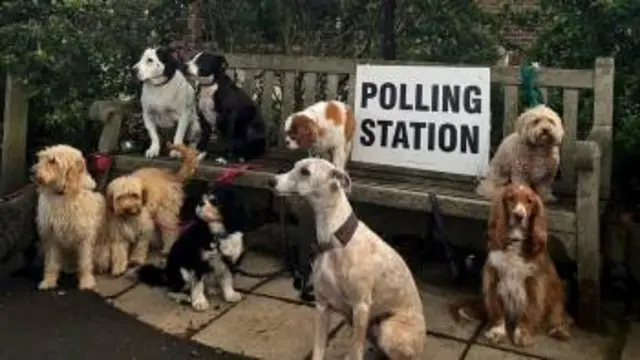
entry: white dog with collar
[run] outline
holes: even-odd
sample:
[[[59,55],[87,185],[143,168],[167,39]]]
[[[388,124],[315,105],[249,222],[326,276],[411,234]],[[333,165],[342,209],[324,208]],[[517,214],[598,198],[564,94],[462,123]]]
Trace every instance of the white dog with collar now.
[[[182,144],[187,133],[191,143],[196,143],[200,135],[200,128],[197,118],[195,103],[195,90],[187,80],[180,70],[180,63],[167,48],[147,48],[143,53],[140,59],[132,68],[138,78],[143,84],[141,98],[143,120],[151,141],[151,145],[145,152],[146,158],[153,158],[158,156],[160,151],[160,141],[157,128],[170,128],[178,124],[172,144]],[[170,157],[180,157],[179,153],[172,151]]]

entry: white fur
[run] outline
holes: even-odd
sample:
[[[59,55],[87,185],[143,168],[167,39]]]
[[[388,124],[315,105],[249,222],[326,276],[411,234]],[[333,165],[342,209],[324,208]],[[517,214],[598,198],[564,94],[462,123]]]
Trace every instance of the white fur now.
[[[341,169],[345,169],[346,164],[351,152],[353,143],[352,139],[346,139],[345,134],[345,128],[347,113],[349,109],[347,105],[338,101],[320,101],[299,112],[292,114],[285,120],[284,127],[284,133],[287,134],[292,125],[294,116],[302,114],[306,115],[316,123],[324,132],[323,136],[318,137],[311,151],[315,153],[326,153],[333,152],[332,164]],[[341,109],[341,113],[343,120],[341,125],[335,125],[335,123],[326,117],[326,109],[330,102],[338,105]],[[300,146],[296,141],[285,134],[285,143],[287,147],[292,150],[298,149]]]
[[[167,84],[161,84],[167,80],[163,75],[164,65],[159,61],[155,48],[148,48],[143,53],[139,61],[133,67],[137,72],[137,78],[143,82],[141,100],[143,120],[152,143],[145,153],[146,158],[152,158],[158,156],[160,151],[160,140],[156,127],[169,128],[177,125],[173,141],[174,144],[182,144],[186,134],[189,130],[189,139],[195,143],[200,133],[200,128],[197,118],[195,103],[195,90],[179,70]],[[172,151],[170,155],[177,158],[179,153]]]

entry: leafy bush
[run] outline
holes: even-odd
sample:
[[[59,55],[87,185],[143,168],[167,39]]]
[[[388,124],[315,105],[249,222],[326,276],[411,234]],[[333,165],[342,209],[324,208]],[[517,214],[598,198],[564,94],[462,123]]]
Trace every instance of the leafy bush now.
[[[101,98],[113,98],[123,93],[133,94],[136,88],[129,69],[142,49],[149,44],[161,44],[180,35],[184,30],[176,20],[182,17],[184,11],[181,0],[109,0],[105,1],[85,0],[36,0],[24,1],[10,0],[0,3],[0,58],[3,69],[17,75],[27,84],[32,96],[29,110],[30,126],[29,131],[30,148],[38,147],[47,143],[65,141],[86,150],[96,146],[96,142],[87,123],[87,109],[91,102]]]

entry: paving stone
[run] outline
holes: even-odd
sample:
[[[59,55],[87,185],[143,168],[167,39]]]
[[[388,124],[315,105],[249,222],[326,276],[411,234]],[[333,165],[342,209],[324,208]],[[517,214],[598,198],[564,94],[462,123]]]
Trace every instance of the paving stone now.
[[[430,336],[426,336],[425,351],[423,355],[423,359],[438,360],[444,360],[459,359],[466,346],[465,343],[454,340],[443,339]],[[325,355],[325,359],[339,359],[344,357],[349,349],[352,330],[350,326],[344,325],[330,342],[327,348]],[[381,358],[383,357],[369,346],[364,360],[372,360]]]
[[[419,284],[419,288],[421,293],[427,327],[428,331],[446,335],[463,340],[467,340],[471,338],[480,325],[480,321],[462,321],[458,323],[454,320],[449,310],[450,305],[462,299],[468,298],[470,294],[459,292],[453,290],[435,287],[423,284]]]
[[[283,267],[281,260],[273,256],[251,251],[246,254],[241,266],[242,269],[252,274],[268,274]],[[257,284],[265,279],[264,277],[259,278],[249,277],[238,274],[234,278],[236,288],[241,290],[248,291],[254,288]]]
[[[253,295],[248,295],[244,301],[216,320],[196,335],[193,339],[209,346],[216,347],[229,351],[268,360],[301,360],[312,350],[315,313],[314,309],[277,300]],[[338,323],[338,317],[333,315],[331,329],[335,328]]]
[[[589,354],[589,360],[608,359],[610,349],[616,339],[612,336],[607,337],[596,333],[588,332],[579,329],[573,325],[571,332],[571,338],[567,341],[560,341],[549,337],[542,333],[537,335],[534,339],[534,344],[529,347],[518,347],[514,345],[509,341],[495,346],[501,348],[515,350],[519,352],[549,358],[560,360],[566,359],[571,360],[576,359],[576,354]],[[484,344],[488,343],[484,336],[484,328],[478,339],[479,343]]]
[[[485,360],[489,359],[494,360],[530,360],[535,358],[527,356],[501,350],[483,346],[479,345],[473,345],[470,349],[466,356],[463,360]]]
[[[190,330],[198,329],[203,326],[216,316],[231,306],[231,304],[225,302],[217,296],[209,298],[210,304],[210,309],[202,312],[198,312],[192,309],[190,305],[186,304],[179,304],[167,296],[166,290],[159,288],[154,288],[139,284],[114,300],[114,305],[121,310],[135,316],[140,320],[156,327],[168,333],[176,335],[186,335]]]
[[[640,323],[636,322],[632,322],[626,340],[624,348],[622,353],[621,360],[635,360],[640,359]]]
[[[100,275],[96,277],[97,284],[94,290],[95,292],[104,297],[109,297],[118,294],[131,287],[135,284],[135,280],[129,277],[125,276],[117,277],[113,277],[106,275]]]
[[[255,293],[260,294],[268,295],[276,297],[283,298],[294,301],[302,302],[299,297],[299,293],[293,286],[293,278],[288,276],[281,276],[272,280],[267,283],[262,285],[255,290]]]

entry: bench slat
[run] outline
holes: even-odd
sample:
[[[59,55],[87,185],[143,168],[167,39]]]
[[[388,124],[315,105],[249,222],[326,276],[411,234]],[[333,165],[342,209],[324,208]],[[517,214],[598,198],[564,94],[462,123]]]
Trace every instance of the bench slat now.
[[[325,92],[326,90],[326,100],[336,100],[339,98],[337,97],[338,91],[338,75],[336,74],[329,74],[327,76]]]
[[[504,91],[504,99],[503,138],[507,136],[512,133],[515,129],[515,120],[519,114],[519,107],[518,86],[505,86]]]
[[[565,89],[563,92],[563,112],[562,116],[564,121],[565,129],[565,134],[561,150],[561,181],[567,185],[564,186],[570,186],[574,185],[576,181],[575,174],[575,164],[574,160],[577,135],[578,109],[579,90],[569,89]]]
[[[409,210],[426,211],[431,211],[431,208],[426,187],[415,184],[409,189],[397,190],[398,183],[380,181],[355,177],[353,181],[353,189],[350,197],[352,201],[361,201],[374,204]],[[460,193],[460,194],[435,187],[427,189],[438,195],[439,201],[443,214],[479,220],[487,220],[489,215],[489,201]],[[166,158],[158,158],[150,160],[138,155],[116,155],[114,159],[114,168],[118,172],[128,172],[143,167],[153,166],[174,169],[178,168],[178,161]],[[260,166],[259,170],[249,170],[234,180],[237,185],[261,189],[269,189],[268,181],[278,169],[274,163],[269,166]],[[548,212],[549,225],[550,229],[557,232],[574,234],[576,230],[575,223],[576,219],[573,211],[551,206]],[[205,161],[199,167],[194,177],[208,181],[213,180],[227,169]],[[568,249],[575,249],[570,243]]]
[[[315,103],[316,95],[316,85],[317,77],[316,73],[305,73],[303,80],[303,100],[304,104],[303,105],[303,109]]]
[[[245,92],[251,97],[253,98],[253,97],[255,90],[255,78],[257,74],[257,70],[248,69],[250,70],[243,70],[244,72],[244,80],[242,83],[242,87]]]
[[[263,78],[263,84],[261,100],[261,107],[263,115],[271,114],[272,110],[274,91],[274,81],[275,77],[273,71],[265,71]]]
[[[284,75],[284,79],[282,87],[282,104],[281,123],[283,127],[285,119],[293,113],[295,94],[295,73],[291,72],[286,72]],[[279,134],[278,139],[278,145],[283,148],[284,145],[284,134]]]

